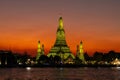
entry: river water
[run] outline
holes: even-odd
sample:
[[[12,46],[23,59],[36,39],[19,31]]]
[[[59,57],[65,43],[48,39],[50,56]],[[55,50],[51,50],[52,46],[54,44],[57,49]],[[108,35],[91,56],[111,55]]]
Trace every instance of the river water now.
[[[34,68],[28,69],[30,68],[26,69],[28,68],[0,68],[0,80],[120,80],[120,69],[119,67],[109,68],[91,68],[85,67],[82,67],[78,68]]]

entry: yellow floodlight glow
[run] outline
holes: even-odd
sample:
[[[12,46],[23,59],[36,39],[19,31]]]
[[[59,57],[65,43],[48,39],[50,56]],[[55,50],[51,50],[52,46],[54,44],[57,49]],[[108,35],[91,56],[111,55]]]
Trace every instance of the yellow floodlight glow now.
[[[59,19],[59,25],[60,29],[63,29],[63,21],[61,16]]]

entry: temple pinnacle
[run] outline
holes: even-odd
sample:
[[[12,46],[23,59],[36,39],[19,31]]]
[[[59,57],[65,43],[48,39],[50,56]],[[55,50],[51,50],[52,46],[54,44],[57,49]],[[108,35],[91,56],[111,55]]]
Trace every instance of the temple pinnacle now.
[[[63,21],[61,16],[59,19],[59,28],[62,29],[63,29]]]
[[[81,40],[79,48],[80,49],[79,52],[79,58],[84,62],[85,61],[84,56],[83,44]]]

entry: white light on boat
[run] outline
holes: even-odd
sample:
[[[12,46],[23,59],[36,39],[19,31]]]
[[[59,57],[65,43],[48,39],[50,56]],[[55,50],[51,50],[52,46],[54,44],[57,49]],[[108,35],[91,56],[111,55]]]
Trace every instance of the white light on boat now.
[[[31,67],[26,67],[26,68],[28,71],[31,70]]]
[[[116,68],[120,70],[120,67],[116,67]]]

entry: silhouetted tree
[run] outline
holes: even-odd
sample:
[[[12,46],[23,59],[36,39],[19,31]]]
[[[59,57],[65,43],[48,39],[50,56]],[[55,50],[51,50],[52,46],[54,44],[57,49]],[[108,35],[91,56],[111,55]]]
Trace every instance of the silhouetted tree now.
[[[49,63],[49,58],[45,55],[41,55],[39,58],[38,63],[42,64],[47,63]]]
[[[93,59],[98,62],[103,60],[103,53],[97,52],[95,52],[93,56]]]
[[[116,57],[117,59],[117,54],[112,50],[113,51],[109,51],[105,56],[108,62],[110,62],[114,60]]]
[[[51,55],[49,58],[49,62],[50,64],[54,64],[54,57]]]
[[[75,59],[75,64],[80,65],[78,64],[82,64],[82,60],[80,59],[78,59],[80,58],[76,56]]]
[[[85,60],[88,61],[90,60],[90,58],[88,54],[86,53],[84,53]]]
[[[59,64],[61,61],[61,57],[56,55],[54,58],[54,62],[55,64]]]

